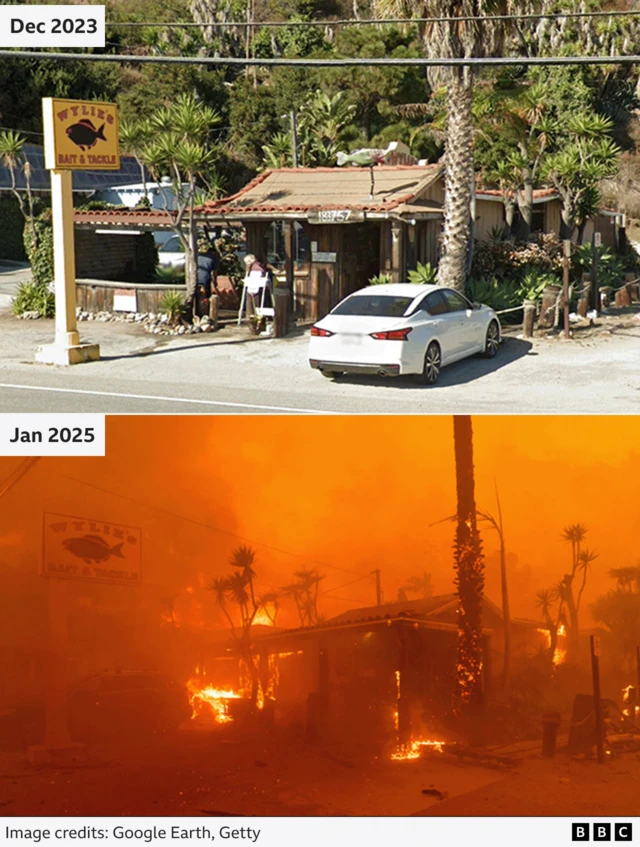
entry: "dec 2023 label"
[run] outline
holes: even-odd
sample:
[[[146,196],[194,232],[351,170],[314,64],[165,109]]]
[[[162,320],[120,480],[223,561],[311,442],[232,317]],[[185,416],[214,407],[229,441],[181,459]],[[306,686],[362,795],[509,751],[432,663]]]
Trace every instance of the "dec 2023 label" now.
[[[0,6],[0,47],[9,48],[29,47],[34,48],[57,47],[105,47],[105,7],[101,5],[65,5],[10,5]]]

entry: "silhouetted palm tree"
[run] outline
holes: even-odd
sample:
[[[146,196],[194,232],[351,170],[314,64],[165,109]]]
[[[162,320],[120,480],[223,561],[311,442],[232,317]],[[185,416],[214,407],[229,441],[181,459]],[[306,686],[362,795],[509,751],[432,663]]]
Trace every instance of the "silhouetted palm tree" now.
[[[483,700],[482,681],[483,655],[482,642],[482,603],[484,584],[484,567],[481,538],[477,528],[474,483],[472,421],[469,415],[457,415],[453,417],[457,500],[457,519],[455,541],[455,581],[458,593],[458,683],[462,702],[470,706],[480,706]]]

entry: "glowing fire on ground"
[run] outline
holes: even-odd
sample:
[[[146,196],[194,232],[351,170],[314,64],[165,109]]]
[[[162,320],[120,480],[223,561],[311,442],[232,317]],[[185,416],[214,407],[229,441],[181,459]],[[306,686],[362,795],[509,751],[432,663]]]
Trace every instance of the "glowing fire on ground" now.
[[[243,695],[231,689],[221,689],[208,685],[201,686],[200,682],[195,679],[190,679],[187,684],[193,719],[203,716],[212,717],[218,723],[228,723],[233,721],[233,717],[229,714],[228,701],[234,699],[241,699]]]
[[[431,748],[440,753],[444,753],[444,741],[420,740],[416,740],[401,748],[391,755],[391,759],[396,760],[411,760],[420,758],[423,748]]]
[[[640,705],[637,704],[637,695],[635,686],[629,685],[622,690],[623,700],[625,706],[622,711],[626,717],[632,717],[636,718],[640,717]]]

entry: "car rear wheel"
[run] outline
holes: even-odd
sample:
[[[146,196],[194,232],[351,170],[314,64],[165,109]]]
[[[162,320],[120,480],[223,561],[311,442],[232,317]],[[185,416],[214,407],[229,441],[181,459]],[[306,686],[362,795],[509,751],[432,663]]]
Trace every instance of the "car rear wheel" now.
[[[436,383],[440,373],[442,361],[440,348],[437,342],[433,341],[428,345],[425,355],[422,373],[416,375],[416,382],[425,385],[432,385]]]
[[[320,372],[326,378],[334,380],[338,378],[342,375],[342,372],[322,369]]]
[[[485,358],[493,358],[497,354],[499,346],[499,328],[497,322],[494,320],[489,324],[486,335],[484,352],[483,354]]]

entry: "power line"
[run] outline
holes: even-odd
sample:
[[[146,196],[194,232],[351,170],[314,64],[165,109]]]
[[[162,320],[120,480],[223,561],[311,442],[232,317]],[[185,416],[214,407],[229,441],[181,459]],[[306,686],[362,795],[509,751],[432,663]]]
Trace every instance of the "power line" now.
[[[89,54],[17,51],[19,50],[0,50],[0,58],[33,58],[55,60],[102,62],[122,62],[134,64],[160,64],[218,66],[245,66],[335,67],[469,67],[607,65],[631,65],[640,64],[640,55],[606,56],[505,57],[433,58],[418,57],[404,58],[315,58],[294,59],[284,58],[271,58],[156,56],[140,56],[128,54]]]
[[[367,574],[356,579],[346,583],[340,585],[321,593],[322,595],[326,595],[332,592],[348,586],[352,585],[370,577],[372,574]]]
[[[123,28],[199,28],[204,29],[245,28],[312,27],[322,27],[326,28],[348,26],[411,24],[430,23],[460,23],[481,22],[486,24],[509,21],[532,21],[566,19],[617,18],[640,16],[640,10],[625,11],[615,10],[614,11],[568,12],[512,14],[481,16],[418,17],[408,18],[319,20],[302,21],[215,21],[198,23],[194,22],[119,22],[111,21],[106,23],[106,27]]]
[[[311,559],[301,554],[273,546],[259,541],[255,541],[190,517],[182,515],[124,494],[110,490],[78,478],[59,472],[55,472],[57,475],[118,498],[144,506],[151,509],[220,534],[226,535],[240,541],[276,552],[297,558],[309,563],[351,574],[356,574],[357,572],[318,560]],[[359,575],[359,579],[364,578]]]

